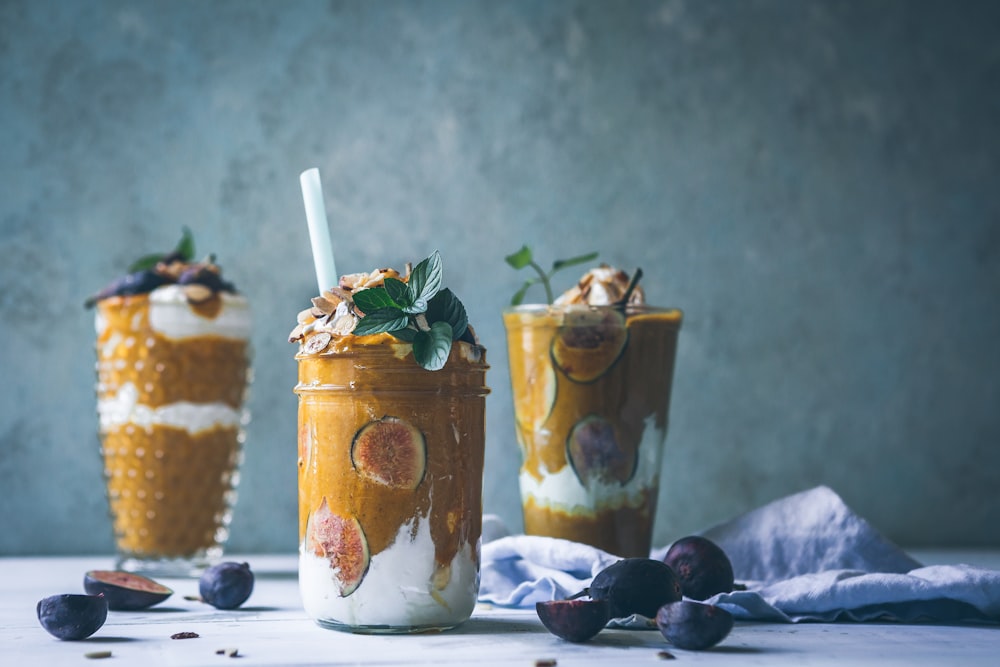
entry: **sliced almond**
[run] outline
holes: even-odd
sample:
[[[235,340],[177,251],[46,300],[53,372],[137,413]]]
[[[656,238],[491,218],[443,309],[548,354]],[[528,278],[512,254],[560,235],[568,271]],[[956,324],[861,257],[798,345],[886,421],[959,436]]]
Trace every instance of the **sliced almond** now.
[[[307,354],[317,354],[326,349],[332,339],[332,335],[327,332],[320,332],[316,333],[306,340],[302,347],[303,352]]]
[[[330,301],[320,295],[319,297],[313,297],[311,300],[315,309],[320,310],[325,315],[332,314],[336,309],[338,303]]]
[[[193,304],[198,304],[206,302],[212,298],[214,294],[211,289],[204,285],[194,283],[183,286],[183,290],[188,301]]]
[[[309,308],[299,312],[296,319],[299,324],[303,324],[308,323],[318,318],[313,312],[313,308]]]

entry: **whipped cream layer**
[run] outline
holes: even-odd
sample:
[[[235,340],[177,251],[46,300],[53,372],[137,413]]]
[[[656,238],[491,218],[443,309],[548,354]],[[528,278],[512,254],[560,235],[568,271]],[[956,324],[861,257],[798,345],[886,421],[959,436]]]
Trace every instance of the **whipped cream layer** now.
[[[167,426],[185,430],[192,434],[216,428],[240,427],[245,424],[246,411],[235,409],[222,402],[199,404],[182,401],[154,408],[138,403],[139,392],[131,382],[121,386],[112,398],[98,401],[98,411],[101,431],[106,432],[118,427],[130,424],[149,429],[155,426]]]
[[[221,310],[212,318],[200,313],[189,303],[182,285],[172,284],[157,288],[149,293],[149,311],[148,316],[150,327],[165,337],[177,340],[202,336],[215,336],[240,340],[249,340],[252,325],[249,304],[244,296],[220,291],[217,296],[222,300]],[[98,309],[95,325],[99,336],[108,325]],[[138,328],[140,323],[136,322],[133,328]]]
[[[638,459],[634,476],[624,485],[616,481],[606,482],[591,479],[588,486],[584,486],[570,464],[565,465],[555,473],[541,468],[541,480],[522,467],[519,478],[522,501],[532,499],[537,506],[574,515],[587,516],[596,516],[599,512],[627,507],[640,507],[645,499],[643,495],[658,485],[663,445],[667,431],[656,427],[654,415],[645,420],[642,438],[638,446]]]
[[[438,574],[429,518],[416,518],[417,527],[414,532],[414,520],[401,526],[392,544],[386,549],[372,556],[367,573],[358,588],[345,598],[340,596],[340,587],[328,560],[317,556],[300,544],[299,584],[304,607],[309,617],[328,624],[376,628],[380,626],[427,628],[448,628],[462,622],[470,616],[475,605],[479,586],[478,554],[474,554],[472,545],[466,544],[456,554],[451,563],[446,585],[440,589],[434,579],[444,579]]]

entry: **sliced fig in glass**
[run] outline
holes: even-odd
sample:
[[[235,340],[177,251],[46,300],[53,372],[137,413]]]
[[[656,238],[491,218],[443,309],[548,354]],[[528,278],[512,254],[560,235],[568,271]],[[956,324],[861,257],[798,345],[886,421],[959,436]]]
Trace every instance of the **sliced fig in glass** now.
[[[577,423],[571,430],[566,443],[567,458],[578,478],[585,487],[592,481],[626,484],[635,474],[638,458],[636,448],[619,437],[613,424],[603,417],[596,415],[589,415]]]
[[[592,598],[609,601],[611,618],[621,618],[639,614],[651,619],[655,617],[659,608],[668,603],[680,600],[682,596],[680,585],[670,567],[658,560],[646,558],[627,558],[610,565],[595,576],[587,591]]]
[[[423,435],[417,428],[397,417],[386,416],[381,419],[368,423],[357,432],[352,443],[351,456],[353,466],[361,475],[389,487],[408,489],[415,489],[423,479],[426,468],[426,443]]]
[[[609,603],[605,600],[594,600],[575,599],[547,601],[536,603],[536,611],[542,623],[552,634],[571,642],[585,642],[599,633],[611,618]]]
[[[676,647],[687,650],[704,650],[717,644],[728,635],[734,625],[734,618],[728,611],[716,606],[687,600],[666,604],[656,613],[656,623],[663,636]]]
[[[170,597],[173,593],[172,589],[144,576],[128,572],[113,570],[91,570],[86,573],[84,579],[84,590],[91,595],[102,594],[107,601],[109,610],[120,611],[128,611],[144,609],[160,603]]]
[[[347,517],[334,514],[330,509],[324,497],[321,504],[309,517],[306,533],[306,549],[317,556],[328,560],[335,579],[339,586],[340,597],[347,597],[357,589],[367,572],[370,562],[370,553],[366,537],[358,520],[354,516]]]
[[[567,314],[563,324],[558,330],[551,345],[551,355],[555,364],[570,380],[580,383],[590,383],[604,375],[619,359],[628,341],[628,334],[624,313],[614,308],[571,310]]]
[[[734,572],[730,559],[720,547],[709,539],[699,536],[688,536],[675,541],[668,550],[663,561],[673,569],[681,584],[684,595],[695,600],[705,600],[719,593],[732,592],[734,584]]]
[[[511,382],[514,389],[514,408],[516,421],[526,433],[534,433],[541,429],[551,413],[556,399],[557,389],[557,379],[555,370],[547,357],[526,359],[531,365],[511,364]]]

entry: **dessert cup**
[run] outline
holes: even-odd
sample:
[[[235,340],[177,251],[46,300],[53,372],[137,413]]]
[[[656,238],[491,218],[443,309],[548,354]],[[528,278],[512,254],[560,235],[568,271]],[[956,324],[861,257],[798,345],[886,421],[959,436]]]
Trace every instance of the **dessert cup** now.
[[[523,457],[519,478],[526,533],[563,538],[589,544],[622,557],[649,556],[659,488],[659,478],[666,435],[677,339],[682,319],[681,311],[636,305],[573,305],[521,305],[504,311],[517,440]]]
[[[146,293],[106,297],[96,302],[97,354],[97,393],[104,474],[117,551],[117,568],[157,576],[193,576],[222,555],[237,491],[247,413],[244,402],[249,379],[249,308],[244,297],[228,292],[211,292],[204,287],[170,284]]]
[[[479,583],[485,400],[485,351],[479,345],[456,340],[443,369],[428,371],[415,363],[409,346],[387,334],[331,336],[329,332],[313,331],[302,336],[298,354],[298,438],[300,589],[306,613],[322,627],[361,633],[403,633],[450,629],[468,619],[476,602]]]

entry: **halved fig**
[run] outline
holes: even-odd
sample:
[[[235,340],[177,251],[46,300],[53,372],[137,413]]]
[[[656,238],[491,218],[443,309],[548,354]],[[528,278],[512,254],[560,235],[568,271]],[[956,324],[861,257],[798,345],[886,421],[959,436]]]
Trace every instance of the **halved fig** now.
[[[84,582],[84,590],[91,595],[103,594],[110,610],[125,611],[144,609],[164,601],[173,594],[173,590],[141,575],[128,572],[112,570],[92,570],[85,573]]]
[[[622,441],[611,422],[599,415],[589,415],[577,423],[572,429],[567,439],[566,448],[567,458],[580,481],[586,487],[592,481],[627,483],[634,474],[637,462],[637,453],[635,448]]]
[[[315,555],[328,560],[335,579],[339,586],[340,597],[348,597],[358,588],[367,572],[370,562],[370,553],[366,537],[358,520],[354,516],[346,517],[332,513],[324,496],[319,507],[310,515],[306,532],[306,548]]]
[[[564,322],[555,335],[551,347],[551,355],[555,364],[570,380],[580,383],[590,383],[604,375],[619,359],[628,341],[628,333],[624,315],[620,310],[608,308],[573,311],[568,313]]]
[[[536,612],[545,628],[560,638],[573,642],[585,642],[599,633],[610,619],[610,608],[607,600],[591,600],[573,599],[536,602]]]
[[[551,413],[556,398],[557,388],[557,379],[555,371],[547,358],[543,357],[531,365],[511,367],[511,380],[513,388],[515,418],[526,433],[534,433],[541,429]]]
[[[352,444],[351,457],[353,466],[363,476],[390,487],[412,490],[418,486],[424,477],[426,466],[426,446],[423,434],[416,428],[405,421],[396,417],[386,416],[379,420],[368,423],[358,431]]]

